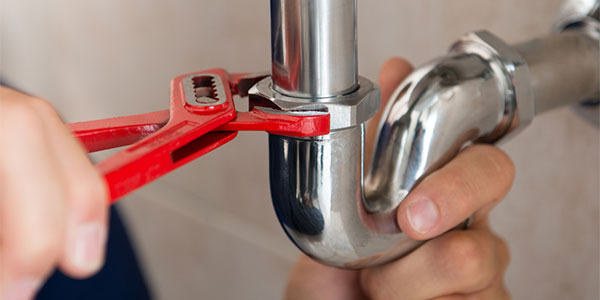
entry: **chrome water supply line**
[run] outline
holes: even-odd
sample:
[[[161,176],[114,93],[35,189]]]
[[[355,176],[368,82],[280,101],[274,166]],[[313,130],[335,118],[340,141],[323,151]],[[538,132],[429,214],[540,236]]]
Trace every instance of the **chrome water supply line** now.
[[[512,46],[487,31],[470,33],[457,41],[446,56],[434,60],[417,69],[397,88],[384,112],[370,170],[364,173],[364,146],[365,124],[380,107],[379,87],[357,74],[356,0],[271,0],[272,75],[251,88],[249,97],[287,115],[309,110],[329,112],[331,119],[331,134],[306,138],[269,134],[270,181],[273,204],[281,225],[289,237],[305,254],[322,263],[339,267],[356,269],[385,263],[405,255],[423,243],[407,238],[397,225],[395,216],[398,206],[415,185],[426,176],[446,163],[468,144],[481,142],[494,143],[528,125],[535,115],[559,106],[599,98],[600,64],[598,1],[567,1],[558,24],[558,31],[546,37]]]

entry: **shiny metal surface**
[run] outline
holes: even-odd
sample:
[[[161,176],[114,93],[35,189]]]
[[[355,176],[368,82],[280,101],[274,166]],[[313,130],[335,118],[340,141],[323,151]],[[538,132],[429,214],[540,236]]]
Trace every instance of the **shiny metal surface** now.
[[[285,112],[304,111],[310,110],[317,111],[325,111],[329,113],[331,118],[330,125],[331,130],[336,130],[355,126],[359,126],[370,119],[380,109],[380,89],[374,84],[366,78],[359,77],[359,88],[351,93],[336,96],[323,99],[321,98],[312,99],[306,98],[298,98],[284,95],[275,90],[273,82],[271,78],[266,78],[261,81],[250,89],[249,93],[253,103],[260,105],[273,106],[280,110]]]
[[[480,136],[481,141],[493,142],[511,132],[511,135],[516,134],[518,130],[523,129],[532,122],[535,112],[534,92],[532,88],[529,68],[525,60],[518,51],[491,33],[486,31],[480,31],[467,34],[459,39],[450,49],[448,56],[458,55],[467,53],[476,55],[485,60],[501,87],[505,103],[504,117],[498,124],[498,128],[494,133],[487,136]],[[465,94],[465,97],[475,97],[479,94]]]
[[[367,198],[365,202],[368,211],[375,213],[391,211],[397,207],[413,187],[426,175],[439,168],[457,154],[467,143],[478,140],[491,142],[497,140],[508,132],[517,112],[515,87],[513,77],[506,77],[505,66],[474,53],[462,52],[435,61],[418,69],[398,88],[385,112],[376,145],[371,169],[365,184]]]
[[[397,207],[411,189],[422,177],[451,159],[467,142],[479,139],[494,140],[508,131],[516,113],[514,79],[506,69],[508,60],[513,71],[517,69],[514,64],[522,64],[521,60],[496,59],[497,51],[472,45],[475,39],[471,38],[456,46],[453,54],[435,61],[418,69],[398,88],[385,112],[380,129],[371,170],[363,184],[363,146],[364,132],[359,128],[336,131],[325,137],[306,139],[300,139],[271,135],[270,140],[270,166],[272,197],[275,209],[286,232],[306,254],[323,263],[346,268],[360,268],[386,262],[408,253],[421,243],[409,239],[403,235],[397,225],[395,215]],[[492,39],[482,34],[487,40]]]
[[[515,47],[527,61],[531,74],[532,88],[534,89],[535,97],[536,115],[557,107],[573,103],[579,103],[585,100],[595,100],[600,99],[600,44],[599,35],[588,34],[587,30],[581,30],[577,28],[573,28],[560,33],[551,35],[547,37],[533,40],[516,46]]]
[[[596,38],[586,30],[568,31],[531,44],[512,47],[488,32],[471,33],[460,39],[451,49],[447,56],[437,59],[415,70],[396,90],[383,114],[370,171],[364,178],[364,123],[348,127],[342,126],[325,136],[310,138],[297,138],[275,135],[269,135],[270,178],[273,203],[280,222],[289,237],[305,254],[322,263],[334,266],[354,269],[378,265],[403,256],[423,243],[407,238],[397,226],[395,215],[398,206],[410,191],[423,177],[442,166],[472,142],[495,142],[528,125],[537,112],[584,99],[576,99],[590,94],[598,78],[592,73],[598,69],[597,59],[590,58],[595,48],[588,43]],[[308,108],[315,109],[322,103],[317,99],[303,99],[274,92],[270,95],[254,92],[276,108],[291,111]],[[330,111],[334,120],[339,112],[334,109]],[[351,106],[361,103],[355,99],[347,103]],[[596,66],[583,67],[585,63]],[[332,106],[324,106],[328,111]]]
[[[284,229],[293,242],[306,254],[324,264],[347,268],[359,268],[383,263],[395,258],[417,246],[420,243],[404,238],[402,233],[392,234],[379,233],[377,216],[368,213],[363,204],[362,176],[364,125],[337,131],[325,136],[307,139],[303,139],[274,135],[269,135],[269,149],[271,192],[276,213]]]
[[[301,98],[322,98],[334,96],[351,92],[358,88],[356,25],[356,0],[271,0],[271,26],[272,72],[275,89],[279,92],[286,95]]]

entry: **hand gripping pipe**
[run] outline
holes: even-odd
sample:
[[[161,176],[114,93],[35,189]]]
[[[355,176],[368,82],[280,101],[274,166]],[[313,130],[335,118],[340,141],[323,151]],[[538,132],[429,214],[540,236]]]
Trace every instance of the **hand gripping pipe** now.
[[[269,140],[270,178],[273,204],[281,224],[288,236],[305,254],[322,263],[343,268],[361,268],[381,264],[405,255],[422,243],[407,238],[396,225],[395,214],[398,206],[414,186],[425,176],[446,163],[464,147],[473,142],[495,142],[529,124],[535,115],[558,106],[599,98],[599,29],[597,19],[598,1],[567,1],[560,25],[561,30],[547,37],[512,46],[485,31],[468,34],[452,46],[448,54],[417,69],[398,87],[383,114],[370,171],[364,177],[364,125],[379,108],[379,89],[365,78],[357,76],[356,34],[356,0],[271,0],[272,52],[272,77],[259,82],[251,91],[251,97],[288,113],[305,110],[327,110],[331,116],[331,133],[325,136],[302,138],[270,134]]]

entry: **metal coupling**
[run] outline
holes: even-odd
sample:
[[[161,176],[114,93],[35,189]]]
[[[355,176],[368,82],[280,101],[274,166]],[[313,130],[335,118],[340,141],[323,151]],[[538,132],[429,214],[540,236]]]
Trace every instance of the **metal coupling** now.
[[[535,114],[535,97],[533,88],[531,84],[531,78],[528,64],[522,56],[515,48],[488,31],[479,31],[469,33],[459,39],[451,48],[449,52],[449,56],[463,54],[474,54],[486,60],[489,64],[490,68],[501,85],[500,90],[504,93],[505,109],[504,117],[496,129],[482,140],[492,142],[497,140],[506,134],[515,130],[524,128],[531,123]]]
[[[249,90],[249,95],[252,103],[259,105],[277,109],[283,112],[321,111],[330,113],[330,125],[331,131],[357,126],[367,121],[379,110],[380,104],[380,91],[379,87],[366,78],[359,76],[359,87],[353,92],[346,94],[325,98],[320,98],[316,99],[292,97],[279,92],[273,87],[273,82],[271,77],[267,77],[258,83]]]

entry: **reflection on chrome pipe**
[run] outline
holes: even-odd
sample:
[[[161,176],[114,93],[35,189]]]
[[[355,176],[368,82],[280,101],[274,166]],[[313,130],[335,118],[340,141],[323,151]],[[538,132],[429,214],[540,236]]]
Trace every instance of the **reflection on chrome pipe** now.
[[[370,172],[365,183],[367,194],[365,204],[368,211],[373,213],[393,211],[421,178],[438,168],[454,156],[466,143],[481,139],[493,141],[508,131],[508,126],[513,117],[515,99],[509,92],[512,88],[508,83],[504,75],[497,73],[487,60],[476,54],[463,53],[444,58],[417,69],[399,88],[386,110],[379,133]]]
[[[272,73],[275,89],[285,95],[303,98],[324,98],[348,93],[354,91],[358,86],[356,27],[356,0],[271,0],[271,27]]]
[[[524,59],[517,50],[487,32],[478,32],[466,36],[453,46],[448,56],[436,60],[416,70],[397,89],[384,113],[378,137],[371,169],[363,181],[363,149],[364,133],[362,125],[333,131],[330,135],[314,138],[296,138],[272,135],[269,139],[271,193],[276,212],[286,233],[304,253],[322,263],[345,268],[361,268],[381,264],[402,256],[422,243],[406,237],[397,226],[395,215],[398,206],[408,193],[423,177],[442,166],[470,142],[495,142],[509,133],[528,124],[534,115],[534,104],[545,100],[534,100],[537,86],[531,82],[540,82],[539,74],[530,71]],[[575,80],[586,81],[585,87],[593,84],[584,71]]]
[[[363,203],[362,180],[364,125],[333,132],[329,135],[315,138],[296,138],[273,135],[269,136],[269,148],[271,191],[274,206],[281,224],[290,238],[305,254],[322,263],[345,268],[357,268],[384,263],[414,248],[419,243],[402,237],[402,234],[380,234],[373,227],[377,221],[364,208]]]
[[[415,71],[399,88],[386,110],[380,130],[371,171],[363,186],[363,149],[364,133],[363,125],[335,131],[326,136],[302,139],[273,135],[269,139],[271,193],[276,212],[286,232],[299,248],[311,257],[326,264],[347,268],[360,268],[384,263],[407,253],[421,243],[407,238],[397,226],[395,215],[397,206],[420,178],[455,155],[466,142],[482,137],[492,140],[507,132],[516,113],[514,104],[517,92],[512,83],[524,68],[521,61],[511,61],[514,75],[507,79],[504,64],[491,49],[475,47],[482,37],[504,52],[505,57],[512,57],[494,37],[486,33],[480,33],[457,44],[456,53],[433,62]]]
[[[259,98],[284,111],[319,109],[329,111],[332,118],[332,132],[324,137],[298,138],[275,135],[269,135],[270,180],[273,203],[280,222],[290,238],[305,254],[322,263],[343,268],[361,268],[381,264],[403,256],[422,243],[407,238],[398,227],[395,218],[398,206],[410,191],[423,177],[444,165],[464,147],[473,142],[495,142],[530,124],[538,106],[538,112],[593,96],[598,90],[598,58],[590,57],[598,53],[598,36],[588,29],[567,31],[533,43],[512,47],[488,32],[471,33],[459,40],[447,55],[417,69],[401,84],[393,95],[383,115],[370,172],[364,179],[364,122],[372,116],[377,106],[378,90],[362,77],[357,92],[321,101],[294,98],[273,87],[269,78],[253,87],[252,97]]]

